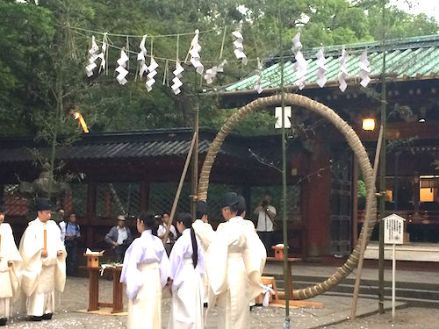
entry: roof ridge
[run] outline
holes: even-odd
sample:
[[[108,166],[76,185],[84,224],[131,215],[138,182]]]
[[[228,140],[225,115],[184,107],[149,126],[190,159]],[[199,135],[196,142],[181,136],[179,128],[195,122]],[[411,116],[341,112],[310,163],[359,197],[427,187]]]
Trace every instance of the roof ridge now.
[[[348,44],[343,44],[326,46],[307,48],[302,49],[302,51],[307,58],[314,58],[318,50],[323,47],[326,56],[328,56],[332,53],[338,53],[344,48],[349,51],[354,51],[372,50],[375,52],[382,52],[384,47],[385,50],[393,50],[413,48],[423,48],[435,46],[439,47],[439,34],[435,34],[433,35],[427,35],[404,38],[398,38],[386,40],[385,39],[384,46],[382,41],[375,41],[359,42]]]

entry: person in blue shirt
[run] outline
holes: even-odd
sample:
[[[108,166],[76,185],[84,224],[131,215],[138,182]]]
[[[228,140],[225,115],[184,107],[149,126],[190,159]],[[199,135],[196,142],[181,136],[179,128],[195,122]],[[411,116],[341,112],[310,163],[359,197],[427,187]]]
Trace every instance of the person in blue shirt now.
[[[77,220],[76,215],[73,211],[69,217],[65,224],[65,237],[64,242],[67,253],[66,265],[66,269],[67,275],[71,276],[76,274],[77,266],[77,261],[78,247],[80,240],[81,235],[79,226],[76,222]]]

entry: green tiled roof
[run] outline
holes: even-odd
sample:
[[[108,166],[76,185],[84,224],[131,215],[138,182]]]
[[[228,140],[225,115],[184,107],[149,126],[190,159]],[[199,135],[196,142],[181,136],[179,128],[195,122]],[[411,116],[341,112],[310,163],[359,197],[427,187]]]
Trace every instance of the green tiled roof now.
[[[379,42],[346,45],[345,48],[349,55],[347,67],[349,73],[348,84],[348,89],[354,85],[359,86],[359,56],[364,50],[368,50],[368,59],[370,63],[372,83],[376,82],[381,75],[383,55],[383,50],[386,50],[386,75],[396,81],[423,79],[439,79],[439,35],[434,35],[387,41],[384,46]],[[340,67],[339,60],[343,46],[324,47],[327,67],[326,75],[327,81],[325,87],[338,86],[338,75]],[[276,63],[262,70],[262,89],[275,89],[280,88],[280,82],[281,70],[280,63]],[[308,64],[308,70],[306,78],[306,88],[321,88],[316,84],[317,76],[316,54],[319,48],[304,49],[303,52]],[[224,93],[242,91],[254,92],[257,76],[254,72],[252,75],[240,81],[223,87]],[[290,60],[285,62],[284,71],[285,87],[293,86],[297,79],[294,66],[295,62],[293,54]]]

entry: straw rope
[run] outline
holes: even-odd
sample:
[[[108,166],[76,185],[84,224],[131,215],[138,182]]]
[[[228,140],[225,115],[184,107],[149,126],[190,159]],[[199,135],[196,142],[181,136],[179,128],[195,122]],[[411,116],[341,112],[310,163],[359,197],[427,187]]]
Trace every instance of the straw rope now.
[[[324,281],[309,287],[302,289],[297,289],[293,291],[293,299],[307,299],[321,294],[333,288],[352,272],[357,265],[359,260],[362,241],[366,238],[366,246],[369,241],[374,226],[376,221],[376,208],[375,183],[373,177],[373,170],[367,154],[363,145],[354,130],[339,116],[330,108],[307,97],[300,95],[287,93],[284,96],[285,105],[300,107],[315,113],[325,118],[331,123],[343,134],[358,160],[359,166],[365,180],[367,193],[366,200],[366,209],[365,220],[359,238],[355,247],[351,254],[343,265]],[[210,174],[213,164],[220,149],[225,139],[233,129],[246,115],[259,109],[281,105],[281,95],[274,96],[260,98],[242,107],[227,119],[210,146],[204,162],[202,168],[199,181],[198,196],[198,200],[206,200]]]

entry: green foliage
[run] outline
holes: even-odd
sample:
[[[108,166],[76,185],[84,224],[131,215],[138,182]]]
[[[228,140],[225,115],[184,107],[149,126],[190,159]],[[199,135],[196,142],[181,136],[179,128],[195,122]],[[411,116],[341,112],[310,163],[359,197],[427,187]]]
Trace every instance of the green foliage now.
[[[76,27],[97,31],[150,36],[194,31],[197,27],[200,31],[213,30],[200,36],[202,47],[201,56],[206,69],[219,63],[223,26],[228,27],[222,56],[229,61],[224,74],[218,77],[217,85],[238,80],[253,71],[256,65],[253,60],[245,67],[234,59],[230,33],[242,24],[246,53],[250,59],[271,57],[280,53],[280,43],[284,50],[291,48],[291,39],[297,31],[302,31],[302,43],[307,47],[348,43],[380,39],[385,25],[387,38],[437,33],[438,23],[424,15],[413,16],[388,5],[387,23],[381,24],[381,0],[276,0],[243,0],[239,3],[248,10],[238,10],[236,0],[147,0],[121,0],[116,3],[105,0],[41,0],[40,5],[18,4],[13,1],[0,0],[0,42],[3,50],[0,54],[0,126],[2,135],[11,135],[37,133],[46,139],[76,128],[69,113],[76,106],[84,116],[92,131],[135,130],[192,125],[194,104],[199,104],[201,125],[218,128],[231,111],[219,111],[216,99],[196,96],[200,91],[212,87],[200,84],[200,79],[189,65],[185,65],[183,93],[175,97],[169,87],[175,63],[169,61],[165,85],[161,84],[166,64],[160,57],[176,58],[176,37],[154,38],[154,53],[160,66],[153,92],[147,93],[141,80],[133,81],[136,73],[136,59],[140,38],[110,37],[109,72],[88,80],[84,73],[91,34],[71,28]],[[241,124],[241,130],[250,133],[271,132],[274,120],[271,114],[263,112],[253,115]],[[115,63],[123,46],[131,50],[129,83],[121,87],[115,80]],[[181,60],[185,59],[192,35],[180,36],[178,51]],[[102,35],[95,33],[97,40],[102,40]]]

